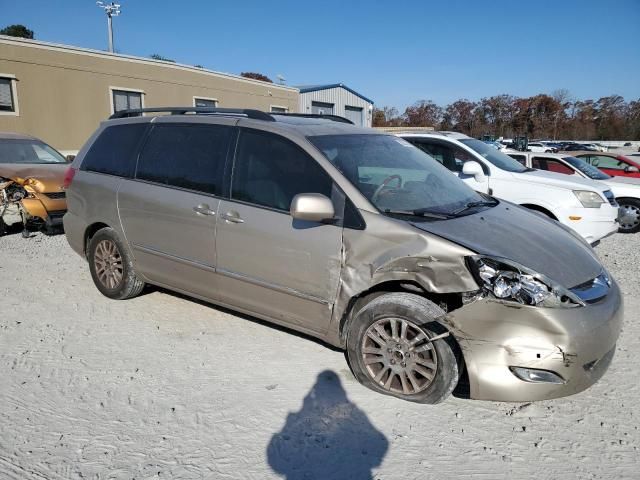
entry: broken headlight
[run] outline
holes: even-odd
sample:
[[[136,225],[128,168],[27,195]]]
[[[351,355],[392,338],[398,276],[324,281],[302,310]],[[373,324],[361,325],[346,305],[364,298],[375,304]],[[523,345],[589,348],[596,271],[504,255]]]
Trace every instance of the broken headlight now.
[[[584,305],[583,301],[572,292],[548,278],[514,262],[505,259],[482,256],[467,257],[470,268],[475,277],[477,282],[485,293],[495,298],[524,305],[557,308],[570,308]]]

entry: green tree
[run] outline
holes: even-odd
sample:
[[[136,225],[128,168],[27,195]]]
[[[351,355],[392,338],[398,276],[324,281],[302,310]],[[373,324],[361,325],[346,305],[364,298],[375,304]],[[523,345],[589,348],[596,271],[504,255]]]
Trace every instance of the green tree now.
[[[19,24],[13,24],[15,25],[10,25],[0,30],[0,35],[4,35],[23,38],[32,39],[34,38],[34,32],[23,25]]]
[[[176,61],[172,59],[168,58],[156,53],[152,54],[149,57],[155,60],[158,60],[167,62],[176,63]]]
[[[242,72],[240,75],[243,77],[262,81],[270,83],[274,82],[267,76],[263,74],[255,72]]]

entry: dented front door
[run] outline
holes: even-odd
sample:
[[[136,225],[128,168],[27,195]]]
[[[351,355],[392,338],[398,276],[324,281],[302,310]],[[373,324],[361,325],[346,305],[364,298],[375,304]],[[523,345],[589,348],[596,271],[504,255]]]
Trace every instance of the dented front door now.
[[[327,330],[338,286],[342,237],[342,227],[312,222],[295,221],[288,213],[232,201],[221,201],[217,227],[217,266],[219,295],[222,301],[283,322],[297,325],[303,328],[322,333]]]

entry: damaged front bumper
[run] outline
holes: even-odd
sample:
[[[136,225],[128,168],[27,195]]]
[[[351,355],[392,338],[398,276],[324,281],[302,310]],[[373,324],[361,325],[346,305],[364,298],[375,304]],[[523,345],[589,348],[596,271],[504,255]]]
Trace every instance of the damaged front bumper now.
[[[485,400],[524,402],[568,396],[585,390],[598,381],[606,371],[612,359],[622,323],[623,313],[622,299],[618,285],[613,280],[608,294],[597,302],[574,308],[549,308],[520,305],[485,297],[472,302],[447,315],[447,323],[462,349],[468,372],[471,398]],[[542,381],[526,381],[521,379],[523,372],[551,372],[558,377],[556,382]]]

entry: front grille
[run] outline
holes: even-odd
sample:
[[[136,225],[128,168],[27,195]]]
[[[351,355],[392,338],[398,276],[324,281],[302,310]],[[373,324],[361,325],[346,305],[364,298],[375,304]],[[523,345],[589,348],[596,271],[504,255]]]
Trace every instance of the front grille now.
[[[62,218],[66,212],[66,210],[60,210],[56,211],[47,211],[49,219]]]
[[[65,199],[66,197],[66,192],[62,191],[63,192],[55,192],[45,193],[46,196],[51,199]]]
[[[611,190],[608,190],[603,193],[608,201],[612,206],[617,207],[618,205],[614,196],[614,195]]]
[[[611,286],[611,281],[605,271],[593,279],[569,289],[573,293],[586,303],[589,304],[596,303],[606,296]]]

